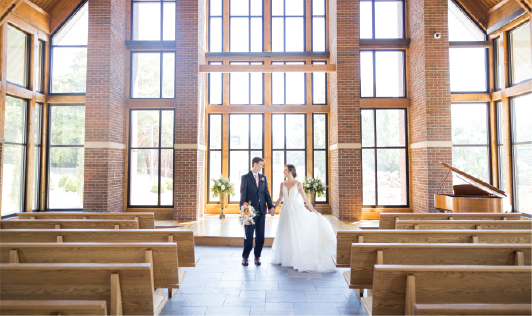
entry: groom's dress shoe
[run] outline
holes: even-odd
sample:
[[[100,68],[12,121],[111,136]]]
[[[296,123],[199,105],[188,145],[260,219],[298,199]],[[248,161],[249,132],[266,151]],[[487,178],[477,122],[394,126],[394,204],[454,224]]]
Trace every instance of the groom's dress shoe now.
[[[254,261],[255,265],[259,265],[260,267],[261,264],[260,257],[255,257]]]
[[[248,259],[247,258],[243,258],[242,261],[242,265],[244,266],[248,266],[249,262],[248,264]]]

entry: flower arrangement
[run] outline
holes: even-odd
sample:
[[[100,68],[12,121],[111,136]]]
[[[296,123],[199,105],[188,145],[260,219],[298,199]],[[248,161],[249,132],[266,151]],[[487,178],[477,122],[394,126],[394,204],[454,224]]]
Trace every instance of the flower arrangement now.
[[[303,187],[306,194],[311,193],[315,193],[320,197],[325,197],[326,193],[326,189],[328,186],[323,184],[320,179],[317,179],[313,178],[309,173],[303,184]]]
[[[234,189],[234,184],[233,184],[227,179],[222,176],[218,179],[210,179],[214,182],[211,188],[212,196],[213,198],[218,196],[224,193],[226,193],[232,196],[236,195],[235,194]]]
[[[244,202],[239,212],[239,219],[240,223],[242,226],[249,225],[254,225],[255,223],[253,219],[257,214],[257,213],[253,207],[246,202]]]

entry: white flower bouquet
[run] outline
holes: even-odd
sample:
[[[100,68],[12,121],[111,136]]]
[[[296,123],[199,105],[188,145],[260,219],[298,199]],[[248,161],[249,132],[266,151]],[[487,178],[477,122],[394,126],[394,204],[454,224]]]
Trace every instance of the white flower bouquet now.
[[[234,184],[233,184],[228,180],[230,179],[224,178],[223,176],[218,179],[210,179],[214,182],[211,188],[212,196],[213,198],[218,196],[224,193],[226,193],[229,195],[233,196],[235,195],[234,188]]]
[[[311,178],[310,173],[305,180],[303,184],[304,191],[306,194],[311,193],[315,193],[319,197],[325,197],[326,192],[326,188],[329,186],[323,184],[320,179]]]

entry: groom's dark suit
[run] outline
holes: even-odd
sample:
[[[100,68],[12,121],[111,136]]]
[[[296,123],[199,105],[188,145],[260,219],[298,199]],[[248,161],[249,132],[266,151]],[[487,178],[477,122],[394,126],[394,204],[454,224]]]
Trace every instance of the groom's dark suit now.
[[[257,211],[258,215],[254,219],[255,225],[246,225],[245,228],[246,239],[244,241],[244,248],[242,257],[247,259],[253,247],[253,237],[254,231],[256,236],[254,254],[256,258],[260,257],[264,242],[265,220],[266,215],[269,209],[273,208],[272,200],[268,188],[268,184],[265,176],[259,173],[258,176],[259,180],[258,188],[252,170],[247,174],[242,176],[240,192],[241,196],[240,201],[240,206],[242,206],[244,202],[247,202]]]

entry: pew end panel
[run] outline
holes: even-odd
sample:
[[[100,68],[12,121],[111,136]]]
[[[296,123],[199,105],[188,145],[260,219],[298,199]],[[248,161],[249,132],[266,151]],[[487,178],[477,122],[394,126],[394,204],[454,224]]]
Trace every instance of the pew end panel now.
[[[528,304],[414,304],[414,315],[444,315],[442,316],[458,315],[515,315],[519,316],[524,315],[532,315],[532,305]]]
[[[107,316],[107,303],[103,300],[96,301],[84,300],[0,300],[0,315],[74,315]]]

